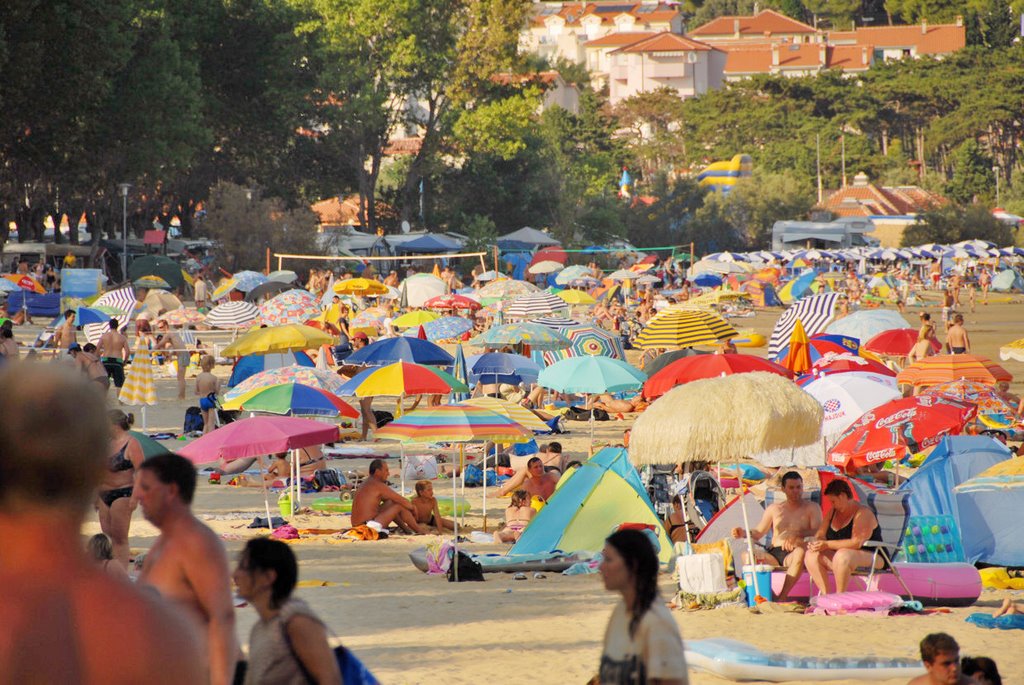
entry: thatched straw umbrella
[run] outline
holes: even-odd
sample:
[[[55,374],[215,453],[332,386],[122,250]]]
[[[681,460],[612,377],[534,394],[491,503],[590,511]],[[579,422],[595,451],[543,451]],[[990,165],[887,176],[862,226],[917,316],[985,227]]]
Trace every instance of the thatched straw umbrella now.
[[[721,462],[740,459],[777,449],[796,448],[819,440],[823,414],[821,405],[791,381],[775,374],[760,371],[695,381],[675,388],[653,403],[636,421],[630,438],[629,453],[633,464],[673,464],[691,461]]]

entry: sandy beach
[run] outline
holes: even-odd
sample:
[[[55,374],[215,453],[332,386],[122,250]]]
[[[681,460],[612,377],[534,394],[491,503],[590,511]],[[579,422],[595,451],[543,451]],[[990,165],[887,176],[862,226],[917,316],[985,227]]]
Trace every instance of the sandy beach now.
[[[326,586],[302,588],[297,592],[314,606],[335,636],[356,651],[384,683],[583,683],[596,673],[604,627],[616,598],[604,591],[598,576],[560,576],[513,581],[511,575],[488,575],[483,583],[449,584],[444,578],[420,574],[409,561],[409,552],[438,538],[397,536],[383,542],[357,542],[317,539],[295,542],[302,581],[324,581]],[[1024,652],[1018,632],[982,630],[963,621],[974,611],[992,611],[1008,592],[987,590],[974,607],[910,616],[881,618],[806,616],[782,612],[757,615],[739,607],[695,612],[673,612],[686,639],[726,636],[751,643],[767,650],[819,656],[864,655],[916,657],[918,640],[929,632],[946,631],[959,641],[963,654],[995,657],[1006,683],[1024,683]],[[257,533],[245,526],[264,509],[261,490],[208,484],[202,479],[193,510],[221,536],[233,561],[245,539]],[[1024,335],[1024,303],[1000,296],[1000,300],[965,316],[975,352],[998,361],[998,347]],[[160,376],[156,382],[160,404],[147,410],[147,431],[180,431],[185,408],[195,403],[192,379],[188,381],[189,401],[177,401],[174,380]],[[569,423],[570,434],[557,437],[568,454],[584,456],[589,438],[586,423]],[[142,552],[152,545],[158,532],[136,510],[131,531],[131,547]],[[781,310],[771,310],[731,322],[738,328],[768,335]],[[299,515],[292,522],[299,528],[340,528],[348,526],[347,516]],[[594,443],[617,443],[632,420],[597,423]],[[250,607],[237,610],[239,639],[245,644],[256,614]],[[507,502],[488,492],[489,530],[493,530]],[[1016,377],[1011,390],[1024,393],[1024,363],[999,362]],[[474,507],[466,524],[480,529],[480,489],[467,490]],[[16,333],[22,343],[34,339],[39,327],[23,326]],[[730,682],[694,670],[692,683]],[[367,459],[333,461],[332,466],[365,468]],[[381,442],[373,446],[380,452],[398,456],[397,444]],[[672,577],[662,574],[662,588],[665,598],[673,594]],[[94,515],[83,528],[83,536],[100,531]],[[501,551],[505,546],[472,544],[473,551]],[[438,495],[448,494],[448,481],[436,484]],[[916,325],[916,308],[907,311],[908,325]],[[739,401],[735,418],[742,418],[743,399]],[[219,366],[216,373],[226,376],[229,367]],[[141,428],[140,413],[136,407],[136,430]],[[185,443],[169,440],[171,450]],[[744,351],[765,355],[766,348]]]

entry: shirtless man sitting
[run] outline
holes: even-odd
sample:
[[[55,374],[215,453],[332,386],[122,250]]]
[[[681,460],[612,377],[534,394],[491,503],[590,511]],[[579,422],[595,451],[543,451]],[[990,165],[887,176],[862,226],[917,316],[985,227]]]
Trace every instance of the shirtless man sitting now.
[[[416,496],[411,501],[415,509],[415,518],[418,523],[426,525],[434,526],[439,534],[443,534],[447,530],[454,531],[454,521],[441,516],[437,499],[434,495],[433,484],[428,480],[420,480],[415,485]]]
[[[206,649],[207,681],[213,685],[231,684],[240,653],[235,634],[235,619],[227,554],[219,537],[192,514],[191,506],[196,484],[195,466],[176,454],[162,454],[147,459],[137,471],[135,491],[145,517],[160,530],[160,536],[146,555],[143,568],[138,580],[139,584],[151,586],[164,598],[182,609],[193,620],[195,629],[202,632]]]
[[[787,500],[769,505],[757,526],[749,531],[751,538],[756,541],[764,537],[768,532],[772,531],[772,545],[766,548],[755,548],[756,563],[765,563],[777,568],[783,567],[787,570],[783,587],[778,597],[778,601],[786,601],[789,593],[803,571],[806,548],[805,538],[814,535],[821,523],[821,509],[812,502],[803,499],[803,479],[796,471],[789,471],[782,476],[782,487]],[[732,537],[738,539],[747,537],[743,528],[737,527],[732,530]],[[744,563],[750,562],[744,554]]]
[[[374,459],[369,466],[369,476],[356,492],[352,505],[351,522],[353,527],[363,525],[372,519],[385,528],[394,521],[405,533],[426,534],[426,530],[417,523],[414,504],[388,486],[389,466],[381,459]]]
[[[0,561],[0,583],[11,590],[0,604],[0,681],[7,683],[104,683],[111,684],[154,683],[199,683],[204,681],[199,634],[180,612],[157,597],[107,573],[86,555],[81,539],[82,526],[107,463],[110,427],[102,392],[77,371],[62,365],[18,364],[0,368],[0,384],[6,390],[0,397],[0,444],[4,445],[2,477],[0,481],[0,522],[7,532]]]
[[[503,485],[499,493],[503,496],[520,488],[525,489],[531,498],[537,497],[542,503],[546,503],[554,492],[558,482],[558,477],[552,472],[546,472],[543,461],[540,457],[535,456],[528,461],[526,468],[518,472]]]

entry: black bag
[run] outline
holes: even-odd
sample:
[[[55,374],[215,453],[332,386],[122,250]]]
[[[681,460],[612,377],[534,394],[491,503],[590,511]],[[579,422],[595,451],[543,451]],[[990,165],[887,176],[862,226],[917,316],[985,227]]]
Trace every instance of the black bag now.
[[[597,408],[590,410],[577,407],[570,407],[564,415],[567,420],[580,421],[589,421],[592,413],[594,421],[609,421],[610,417],[607,411]]]
[[[183,428],[184,433],[189,433],[203,430],[204,426],[201,409],[196,406],[188,408],[185,413]]]
[[[460,551],[457,560],[453,560],[448,569],[447,576],[449,582],[456,582],[455,570],[457,565],[458,575],[457,582],[472,581],[484,581],[484,578],[481,564],[470,557],[466,554]]]
[[[320,491],[327,487],[341,488],[342,486],[347,484],[347,480],[337,469],[331,468],[325,468],[314,471],[313,480],[314,489]]]
[[[383,427],[394,420],[394,415],[390,412],[379,410],[374,410],[374,414],[376,422],[378,428]]]

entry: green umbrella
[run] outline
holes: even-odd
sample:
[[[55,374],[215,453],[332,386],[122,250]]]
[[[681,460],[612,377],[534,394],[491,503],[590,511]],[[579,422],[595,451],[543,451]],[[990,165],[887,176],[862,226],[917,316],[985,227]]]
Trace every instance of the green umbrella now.
[[[170,454],[173,452],[159,442],[138,431],[129,431],[130,435],[136,439],[140,444],[146,459],[163,454]]]

